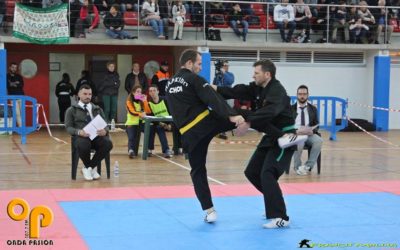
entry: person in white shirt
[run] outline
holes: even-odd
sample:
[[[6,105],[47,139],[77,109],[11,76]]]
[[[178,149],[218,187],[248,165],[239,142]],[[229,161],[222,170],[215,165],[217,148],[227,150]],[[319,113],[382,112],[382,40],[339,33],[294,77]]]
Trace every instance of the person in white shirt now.
[[[274,9],[274,20],[277,26],[280,31],[282,42],[290,42],[294,31],[296,27],[295,19],[294,10],[293,6],[290,4],[288,4],[289,0],[282,0],[281,4],[275,6]],[[289,29],[287,36],[285,34],[285,28]]]
[[[297,102],[292,105],[292,112],[295,118],[295,124],[298,129],[297,134],[309,135],[307,139],[303,144],[298,144],[298,149],[294,153],[294,164],[295,170],[298,175],[306,175],[310,173],[312,169],[315,164],[320,153],[323,141],[319,132],[318,131],[318,126],[313,129],[311,127],[315,126],[319,124],[317,107],[308,102],[309,93],[307,85],[300,85],[297,90]],[[301,157],[304,145],[306,145],[311,148],[311,151],[308,159],[303,166]]]

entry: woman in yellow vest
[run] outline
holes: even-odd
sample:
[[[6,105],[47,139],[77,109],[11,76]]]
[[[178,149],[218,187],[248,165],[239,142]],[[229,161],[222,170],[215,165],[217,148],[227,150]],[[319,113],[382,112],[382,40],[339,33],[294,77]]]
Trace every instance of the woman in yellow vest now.
[[[139,144],[141,132],[143,127],[141,118],[151,113],[151,111],[147,101],[147,96],[142,93],[142,89],[140,85],[135,85],[132,89],[126,100],[127,118],[125,125],[126,125],[126,130],[128,137],[128,152],[129,158],[134,158],[138,153]]]
[[[149,141],[149,153],[154,149],[154,144],[155,136],[156,132],[159,138],[162,149],[163,155],[166,158],[171,158],[172,152],[168,146],[168,142],[165,131],[166,128],[171,126],[164,123],[158,123],[152,125],[150,132]],[[157,86],[151,86],[149,89],[149,94],[151,98],[149,102],[149,105],[153,115],[160,117],[170,116],[164,99],[159,96],[159,91]]]

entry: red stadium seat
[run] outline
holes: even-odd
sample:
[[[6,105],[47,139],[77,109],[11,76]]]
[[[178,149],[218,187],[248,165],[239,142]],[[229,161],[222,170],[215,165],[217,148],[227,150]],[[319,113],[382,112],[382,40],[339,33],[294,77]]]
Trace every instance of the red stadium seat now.
[[[128,11],[124,13],[124,20],[126,25],[137,26],[139,22],[139,20],[137,12],[132,12]]]
[[[268,29],[275,29],[277,28],[275,23],[273,19],[273,16],[269,15],[268,18]]]
[[[259,23],[257,24],[252,23],[254,24],[252,24],[249,19],[253,17],[251,16],[246,16],[245,19],[246,20],[249,22],[249,28],[252,29],[260,29],[262,28],[261,17],[262,16],[257,16],[256,15],[256,19],[258,17],[259,21]]]
[[[264,10],[264,5],[260,4],[253,4],[252,3],[251,8],[257,16],[265,15]]]
[[[395,32],[400,32],[400,28],[399,21],[395,18],[393,18],[389,20],[389,24],[393,26],[394,29],[392,30]]]
[[[191,15],[187,13],[185,16],[186,22],[185,20],[184,27],[193,27],[193,24],[191,22]]]

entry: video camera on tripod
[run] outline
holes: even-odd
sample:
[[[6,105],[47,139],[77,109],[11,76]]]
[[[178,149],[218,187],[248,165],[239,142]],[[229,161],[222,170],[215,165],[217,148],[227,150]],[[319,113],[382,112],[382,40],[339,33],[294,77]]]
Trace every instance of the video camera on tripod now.
[[[219,59],[217,60],[216,60],[214,64],[215,68],[215,72],[214,76],[215,78],[214,83],[218,85],[223,85],[223,76],[224,72],[221,70],[225,63],[228,61]]]

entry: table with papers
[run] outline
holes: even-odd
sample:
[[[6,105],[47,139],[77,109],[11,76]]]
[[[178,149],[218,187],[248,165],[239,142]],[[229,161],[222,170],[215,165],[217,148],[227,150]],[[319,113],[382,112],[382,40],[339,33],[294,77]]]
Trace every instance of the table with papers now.
[[[142,158],[143,160],[147,160],[148,156],[148,147],[149,143],[150,127],[152,122],[171,122],[173,121],[172,116],[159,117],[153,116],[147,116],[143,118],[142,118],[144,122],[144,132],[143,147]]]

